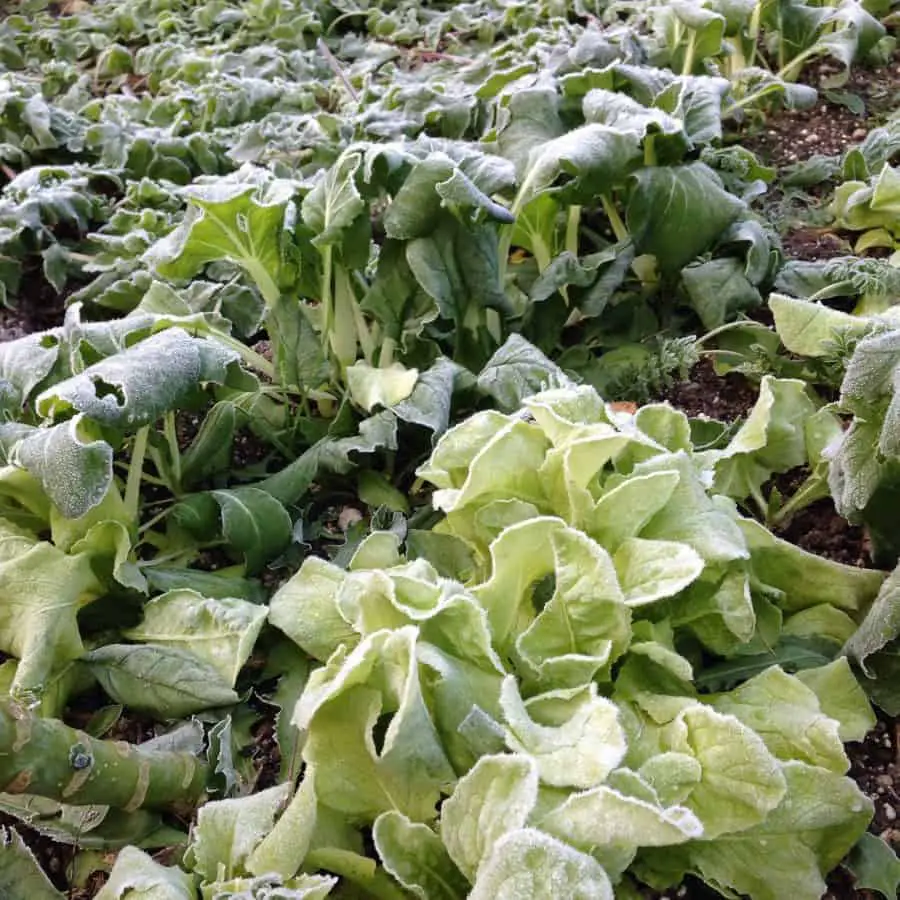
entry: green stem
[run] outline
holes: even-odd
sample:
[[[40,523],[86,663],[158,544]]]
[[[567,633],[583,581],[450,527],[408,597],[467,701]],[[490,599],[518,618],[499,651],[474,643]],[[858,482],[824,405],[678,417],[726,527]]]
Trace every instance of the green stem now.
[[[135,435],[129,467],[124,498],[124,504],[131,520],[136,523],[139,521],[140,490],[149,435],[149,426],[143,426]]]
[[[601,202],[604,210],[617,241],[622,242],[629,238],[629,233],[617,210],[608,195],[601,195]]]
[[[169,468],[174,483],[173,488],[173,493],[180,494],[182,477],[181,454],[178,439],[174,412],[170,411],[165,414],[164,421],[164,435],[167,442],[169,453]]]
[[[776,78],[785,81],[792,81],[806,60],[816,55],[821,53],[821,49],[818,45],[814,45],[799,54],[792,60],[788,63],[782,66],[776,74]]]
[[[108,806],[129,811],[145,808],[188,810],[197,805],[206,790],[208,766],[191,753],[162,751],[148,752],[124,742],[94,738],[57,720],[41,718],[13,700],[0,701],[0,785],[5,792],[34,794],[70,804]]]
[[[696,50],[696,40],[697,34],[695,30],[691,29],[686,53],[682,68],[682,76],[686,76],[691,75],[694,67]]]
[[[276,377],[276,371],[274,365],[264,357],[234,337],[216,332],[215,339],[237,352],[248,368],[254,369],[274,381]]]
[[[568,208],[565,239],[565,247],[568,252],[577,257],[579,248],[579,232],[582,208],[578,205],[573,205]]]
[[[248,258],[243,260],[242,263],[257,286],[267,305],[271,306],[275,304],[281,295],[280,289],[267,270],[258,260]]]

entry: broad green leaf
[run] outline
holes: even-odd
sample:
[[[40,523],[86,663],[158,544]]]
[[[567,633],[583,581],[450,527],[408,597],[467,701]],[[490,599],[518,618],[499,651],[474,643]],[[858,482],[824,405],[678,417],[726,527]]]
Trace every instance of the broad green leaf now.
[[[469,885],[451,859],[437,834],[428,826],[412,822],[399,812],[384,812],[375,822],[373,832],[375,846],[385,868],[403,887],[421,900],[461,900],[468,895]]]
[[[595,859],[535,829],[521,828],[507,833],[497,841],[478,875],[469,898],[473,900],[540,900],[551,896],[560,900],[614,900],[613,888],[605,871]]]
[[[536,803],[538,787],[538,769],[529,756],[517,755],[485,756],[457,783],[453,793],[444,803],[441,809],[440,830],[441,837],[450,857],[469,880],[473,881],[503,835],[523,827]]]
[[[614,557],[614,562],[626,605],[633,607],[642,606],[676,594],[688,586],[699,577],[704,567],[704,562],[693,548],[677,542],[628,538],[618,548]]]
[[[301,206],[303,221],[316,233],[313,242],[319,249],[338,243],[346,229],[350,227],[365,208],[365,204],[355,185],[355,178],[362,161],[361,154],[353,152],[343,155],[335,165],[318,173],[314,186],[304,199]]]
[[[709,248],[724,230],[741,215],[745,208],[742,202],[724,190],[716,174],[704,164],[699,162],[677,167],[651,167],[638,170],[633,177],[635,181],[627,209],[627,224],[640,253],[653,254],[662,272],[675,272]]]
[[[92,569],[90,557],[86,554],[66,555],[50,543],[37,541],[32,535],[0,518],[0,648],[20,660],[12,686],[13,693],[32,692],[39,695],[52,670],[81,656],[84,651],[76,616],[82,606],[99,596],[102,590]]]
[[[705,330],[716,328],[740,315],[760,306],[763,302],[759,290],[747,278],[744,261],[732,257],[723,257],[685,267],[680,274],[692,307],[697,313]]]
[[[517,200],[517,207],[521,208],[526,201],[564,181],[566,194],[576,202],[609,192],[623,180],[639,158],[639,139],[635,133],[600,124],[586,124],[543,143],[532,150],[528,158],[527,168]]]
[[[92,651],[84,657],[92,672],[110,697],[136,712],[144,712],[163,720],[182,718],[212,707],[229,706],[238,702],[238,697],[217,670],[191,653],[176,647],[146,644],[140,645],[109,644]]]
[[[179,328],[170,328],[149,337],[129,349],[96,363],[78,374],[42,392],[36,400],[36,408],[44,417],[60,417],[72,413],[80,413],[103,424],[122,429],[133,429],[155,421],[164,413],[181,405],[187,397],[195,392],[201,382],[224,382],[227,365],[238,357],[235,353],[212,341],[192,337]]]
[[[280,295],[282,283],[289,280],[290,273],[282,254],[282,235],[287,207],[293,193],[293,186],[288,182],[277,182],[268,190],[259,185],[223,180],[206,185],[193,187],[188,194],[192,202],[184,221],[178,228],[148,251],[149,260],[163,277],[178,280],[192,278],[203,266],[218,260],[227,260],[240,266],[251,276],[268,304],[273,305]]]
[[[526,397],[544,390],[560,386],[567,380],[562,370],[519,334],[512,334],[506,341],[491,357],[478,377],[477,385],[480,391],[494,399],[499,409],[505,412],[512,412],[518,409]]]
[[[243,873],[247,860],[266,835],[270,833],[278,815],[289,801],[292,785],[285,783],[247,797],[209,802],[200,808],[186,857],[187,864],[206,881],[225,881]]]
[[[287,547],[291,539],[292,525],[290,516],[282,504],[268,493],[256,487],[241,487],[228,490],[217,490],[210,493],[220,507],[223,534],[227,542],[244,556],[248,572],[257,573],[268,560],[276,556]]]
[[[596,686],[592,683],[584,695],[571,703],[559,702],[559,720],[553,720],[546,713],[550,711],[542,703],[543,716],[534,715],[522,701],[514,676],[507,676],[503,682],[501,701],[506,727],[506,742],[513,752],[530,756],[535,761],[542,783],[559,787],[590,788],[604,781],[609,773],[621,763],[626,750],[625,735],[618,721],[618,710],[612,702],[597,695]]]
[[[225,683],[234,688],[240,670],[249,657],[258,636],[266,619],[267,612],[265,608],[237,598],[206,598],[192,590],[182,589],[168,592],[152,599],[143,607],[144,618],[141,624],[122,633],[130,640],[183,649],[196,656],[216,670]]]
[[[3,828],[0,832],[0,890],[7,897],[27,896],[33,900],[62,900],[63,896],[52,884],[41,868],[31,851],[16,830]],[[179,896],[160,894],[158,900],[186,900],[193,895],[185,893]]]
[[[843,774],[849,767],[839,732],[839,722],[822,712],[817,695],[798,678],[787,674],[779,666],[774,666],[731,691],[716,698],[712,704],[720,712],[735,716],[762,738],[771,753],[782,760],[798,760]]]
[[[108,492],[113,479],[113,451],[111,446],[99,437],[99,429],[82,415],[77,415],[68,421],[48,428],[34,428],[16,425],[0,425],[0,444],[6,445],[6,454],[12,464],[23,468],[38,480],[46,494],[65,517],[79,518],[101,503]]]
[[[861,890],[877,891],[889,900],[895,896],[900,888],[900,858],[885,840],[868,832],[861,836],[858,842],[852,849],[846,865],[855,878],[855,887]]]
[[[177,868],[162,866],[146,853],[128,845],[119,852],[109,879],[96,896],[98,900],[196,900],[195,878]]]

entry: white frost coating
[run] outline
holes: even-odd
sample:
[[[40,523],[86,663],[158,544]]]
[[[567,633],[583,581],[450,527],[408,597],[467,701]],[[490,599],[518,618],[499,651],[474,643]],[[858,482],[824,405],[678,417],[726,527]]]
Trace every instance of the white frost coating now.
[[[74,519],[82,516],[100,503],[107,494],[113,473],[113,449],[103,440],[84,441],[79,433],[85,420],[81,414],[68,421],[50,428],[35,429],[16,446],[12,455],[14,463],[23,467],[40,480],[44,491],[65,517]]]
[[[597,695],[596,684],[591,683],[582,703],[573,709],[570,717],[558,726],[543,725],[533,720],[521,698],[514,676],[506,676],[501,691],[501,705],[507,725],[506,742],[512,750],[530,755],[535,759],[542,783],[558,787],[589,788],[601,783],[622,760],[627,749],[625,734],[618,720],[618,708],[614,703]]]
[[[614,894],[610,881],[604,869],[595,859],[568,846],[539,831],[530,828],[512,831],[497,842],[479,874],[468,900],[574,900],[613,900]]]
[[[194,388],[204,375],[224,375],[223,362],[237,357],[217,345],[192,337],[180,328],[171,328],[153,335],[131,348],[94,364],[75,376],[59,383],[38,396],[36,406],[41,415],[48,416],[74,409],[97,421],[118,427],[136,427],[153,421],[167,411],[177,406],[183,396]]]

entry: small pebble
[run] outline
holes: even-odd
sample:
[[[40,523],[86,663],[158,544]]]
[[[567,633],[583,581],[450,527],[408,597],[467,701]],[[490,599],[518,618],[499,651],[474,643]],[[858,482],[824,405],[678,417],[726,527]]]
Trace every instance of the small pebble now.
[[[884,816],[889,822],[895,821],[897,817],[897,813],[895,809],[887,804],[885,804],[883,808]]]
[[[851,134],[851,139],[855,141],[862,141],[866,137],[867,133],[866,129],[862,128],[858,128]]]

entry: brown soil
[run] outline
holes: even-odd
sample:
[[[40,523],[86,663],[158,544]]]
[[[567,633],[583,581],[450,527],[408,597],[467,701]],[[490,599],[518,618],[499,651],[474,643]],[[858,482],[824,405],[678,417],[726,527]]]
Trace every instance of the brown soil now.
[[[823,90],[822,81],[836,74],[837,68],[830,63],[823,63],[811,72],[807,81],[820,91],[820,98],[814,107],[806,110],[788,110],[769,118],[762,127],[747,131],[741,143],[780,169],[816,155],[831,156],[840,154],[850,145],[862,141],[870,129],[877,125],[886,113],[894,110],[900,89],[900,53],[897,53],[890,65],[876,69],[856,69],[840,92],[858,96],[865,105],[865,113],[861,116],[854,113],[847,106],[829,99],[827,90]]]
[[[759,390],[741,374],[729,372],[724,378],[717,375],[710,360],[703,360],[694,367],[690,374],[689,380],[675,385],[662,398],[692,417],[703,416],[724,421],[731,421],[746,414],[756,402]]]

